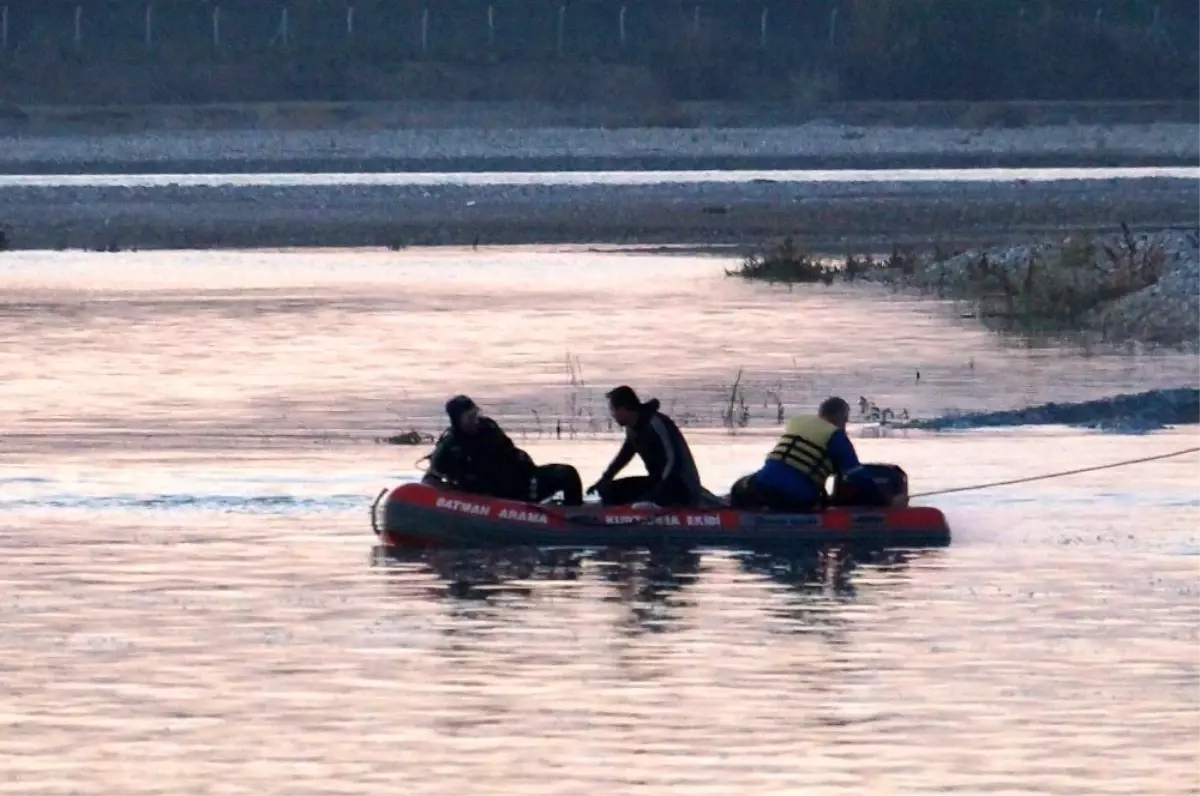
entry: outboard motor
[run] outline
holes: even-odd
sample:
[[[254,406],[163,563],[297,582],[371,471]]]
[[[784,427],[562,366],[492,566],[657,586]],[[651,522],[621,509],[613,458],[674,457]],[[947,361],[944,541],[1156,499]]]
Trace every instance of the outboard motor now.
[[[871,495],[852,483],[845,483],[840,476],[835,476],[830,505],[851,506],[876,506],[902,508],[908,506],[908,484],[906,472],[898,466],[890,464],[864,464],[863,469],[877,487],[880,496]]]

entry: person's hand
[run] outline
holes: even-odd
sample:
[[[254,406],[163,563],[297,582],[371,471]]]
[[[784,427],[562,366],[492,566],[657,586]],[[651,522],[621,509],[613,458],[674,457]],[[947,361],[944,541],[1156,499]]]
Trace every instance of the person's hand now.
[[[602,478],[592,485],[588,487],[585,494],[590,495],[596,494],[602,489],[606,487],[609,482],[607,479]]]

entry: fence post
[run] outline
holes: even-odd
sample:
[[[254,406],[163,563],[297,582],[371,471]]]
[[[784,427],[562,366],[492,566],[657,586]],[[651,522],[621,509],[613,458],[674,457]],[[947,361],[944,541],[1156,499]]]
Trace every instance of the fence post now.
[[[82,6],[77,5],[75,8],[74,19],[74,24],[73,41],[76,48],[80,47],[82,42],[82,19],[83,11]]]
[[[831,10],[829,28],[829,45],[831,50],[836,48],[836,34],[838,14],[838,8],[836,6]]]
[[[494,7],[490,3],[487,7],[487,20],[488,42],[488,47],[491,48],[495,46]]]
[[[145,9],[144,24],[144,44],[147,49],[153,48],[153,6],[148,3]]]
[[[289,43],[290,34],[289,27],[289,18],[288,7],[283,7],[281,11],[279,34],[282,46],[287,47]]]
[[[566,12],[566,4],[561,4],[558,8],[557,33],[557,53],[561,58],[564,53],[565,22]]]
[[[212,41],[215,48],[220,48],[220,6],[213,6],[212,19]]]
[[[760,22],[760,48],[766,51],[767,47],[768,15],[768,8],[764,7],[761,13]]]
[[[354,5],[348,5],[346,12],[346,33],[347,37],[352,37],[354,30]]]
[[[429,28],[429,10],[426,6],[422,11],[420,26],[420,42],[421,50],[423,54],[427,53],[429,48],[428,36]]]
[[[692,30],[692,34],[693,38],[698,38],[700,27],[700,5],[695,5],[693,9]]]
[[[621,50],[624,50],[626,46],[626,13],[627,9],[625,5],[621,5],[619,11],[618,19],[619,35],[619,46]]]
[[[0,8],[0,51],[7,51],[8,47],[9,31],[9,7],[6,5]]]

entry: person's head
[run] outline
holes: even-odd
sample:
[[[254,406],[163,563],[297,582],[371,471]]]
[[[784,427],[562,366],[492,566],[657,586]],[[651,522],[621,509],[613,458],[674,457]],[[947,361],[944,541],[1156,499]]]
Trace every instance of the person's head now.
[[[841,429],[845,429],[850,416],[850,408],[848,404],[844,399],[835,396],[828,398],[822,402],[818,410],[818,415],[823,419]]]
[[[470,434],[475,432],[478,428],[480,415],[478,407],[472,399],[464,395],[458,395],[448,401],[445,406],[445,410],[449,418],[451,426],[455,430]]]
[[[636,423],[642,407],[642,403],[634,390],[630,386],[623,385],[615,388],[606,394],[612,418],[620,426],[627,427]]]

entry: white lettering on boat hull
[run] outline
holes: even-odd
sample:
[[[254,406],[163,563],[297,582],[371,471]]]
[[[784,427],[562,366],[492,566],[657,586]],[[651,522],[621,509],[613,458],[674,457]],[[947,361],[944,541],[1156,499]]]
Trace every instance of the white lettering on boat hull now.
[[[616,515],[605,515],[605,523],[611,525],[637,524],[642,525],[675,526],[681,526],[680,518],[674,515],[660,516]]]
[[[498,519],[537,524],[548,524],[548,517],[543,513],[532,511],[509,509],[506,508],[499,511]]]
[[[605,515],[605,524],[614,525],[632,524],[647,525],[701,527],[722,527],[720,514],[684,515],[681,519],[679,515],[643,516],[626,514],[618,515]]]
[[[435,507],[478,516],[488,516],[490,512],[491,507],[485,504],[476,503],[454,499],[440,497],[436,499]]]

